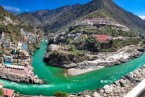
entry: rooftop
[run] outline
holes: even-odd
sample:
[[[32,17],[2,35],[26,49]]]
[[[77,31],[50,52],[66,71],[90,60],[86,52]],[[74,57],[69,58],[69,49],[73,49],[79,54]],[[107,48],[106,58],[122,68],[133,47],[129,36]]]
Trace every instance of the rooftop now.
[[[109,40],[109,36],[105,35],[100,35],[96,34],[95,37],[98,42],[105,42]]]
[[[13,97],[14,93],[14,90],[3,88],[4,96],[11,97]]]

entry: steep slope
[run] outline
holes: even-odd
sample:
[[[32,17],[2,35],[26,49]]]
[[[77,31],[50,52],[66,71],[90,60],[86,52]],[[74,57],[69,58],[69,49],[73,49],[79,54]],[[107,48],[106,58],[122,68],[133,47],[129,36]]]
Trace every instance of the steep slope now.
[[[37,26],[41,24],[41,22],[36,18],[32,15],[26,12],[18,16],[22,18],[19,19],[22,19],[25,23],[29,23],[35,25],[33,26]]]
[[[4,32],[6,38],[11,39],[9,40],[14,41],[23,40],[24,39],[20,32],[20,27],[19,26],[21,22],[13,15],[8,12],[4,10],[4,8],[0,6],[0,32]],[[18,37],[20,38],[17,38]]]
[[[21,29],[23,29],[29,31],[34,31],[33,27],[27,24],[22,23],[17,17],[5,10],[4,9],[4,8],[0,6],[0,33],[4,32],[5,36],[5,38],[11,41],[12,42],[24,41],[24,37],[21,33]]]
[[[133,32],[137,32],[144,33],[145,29],[145,22],[137,16],[132,14],[132,13],[126,11],[118,6],[110,0],[94,0],[86,4],[82,5],[78,4],[71,6],[67,6],[63,7],[53,10],[48,10],[40,11],[32,13],[28,13],[31,15],[35,17],[35,18],[28,17],[23,20],[25,21],[28,20],[29,22],[30,18],[33,22],[36,22],[33,24],[38,24],[36,19],[39,19],[37,20],[41,21],[41,25],[37,25],[40,26],[47,33],[51,32],[55,32],[59,30],[65,30],[71,25],[72,25],[77,21],[85,17],[100,17],[102,16],[106,18],[109,17],[110,19],[110,17],[114,19],[121,24],[122,24],[130,28]],[[25,16],[25,14],[17,16],[21,19],[23,19],[22,16]]]
[[[100,9],[100,8],[102,5],[103,4],[101,0],[97,0],[94,2],[90,2],[86,4],[82,5],[78,4],[75,5],[62,7],[54,10],[48,11],[40,11],[33,13],[29,13],[41,21],[42,23],[41,25],[45,32],[53,32],[58,31],[61,27],[61,29],[71,23],[75,21],[73,20],[79,19],[90,13],[95,11],[96,10]],[[22,15],[17,16],[21,19],[21,17]]]
[[[16,17],[8,12],[4,10],[4,8],[0,6],[0,21],[2,21],[3,20],[5,16],[9,16],[11,19],[16,20]]]
[[[110,0],[104,0],[104,10],[105,8],[107,12],[111,14],[113,18],[115,18],[118,22],[123,24],[127,26],[134,31],[142,33],[145,33],[145,23],[142,19],[135,15],[129,12],[128,12],[125,10],[119,7],[114,3]]]

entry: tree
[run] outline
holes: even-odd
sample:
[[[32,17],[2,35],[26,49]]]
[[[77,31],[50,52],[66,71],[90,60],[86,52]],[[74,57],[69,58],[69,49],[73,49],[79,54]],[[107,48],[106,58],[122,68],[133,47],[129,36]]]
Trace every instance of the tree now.
[[[19,48],[16,52],[17,56],[17,65],[19,63],[18,61],[19,59],[19,55],[20,53]]]
[[[0,89],[0,96],[3,96],[3,91],[4,90]]]
[[[64,92],[59,91],[55,93],[55,96],[58,97],[68,97],[68,94]]]
[[[70,48],[70,50],[75,52],[77,50],[75,46],[73,45],[71,45]]]

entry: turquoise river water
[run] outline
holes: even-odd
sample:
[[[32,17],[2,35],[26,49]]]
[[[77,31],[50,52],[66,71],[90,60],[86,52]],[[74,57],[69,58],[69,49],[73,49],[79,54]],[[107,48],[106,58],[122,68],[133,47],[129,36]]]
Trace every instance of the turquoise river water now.
[[[76,93],[80,92],[84,90],[93,90],[97,88],[100,88],[107,84],[109,84],[119,79],[123,76],[131,72],[145,64],[145,54],[144,54],[140,57],[127,63],[112,67],[108,67],[98,70],[85,74],[77,76],[71,77],[65,77],[64,74],[65,70],[59,68],[53,67],[47,65],[43,62],[43,58],[45,54],[47,46],[47,44],[46,42],[42,42],[41,44],[41,48],[34,53],[33,58],[32,66],[33,64],[35,74],[39,76],[41,79],[45,80],[46,84],[42,85],[34,85],[22,84],[8,81],[4,80],[0,80],[0,82],[4,83],[5,87],[13,89],[18,92],[28,95],[52,95],[57,91],[63,91],[71,93]]]

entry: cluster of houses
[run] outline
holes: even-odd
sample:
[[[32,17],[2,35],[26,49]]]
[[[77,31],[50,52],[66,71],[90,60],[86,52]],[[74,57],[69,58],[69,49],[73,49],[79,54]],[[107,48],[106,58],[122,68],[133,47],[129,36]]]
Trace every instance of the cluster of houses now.
[[[5,36],[4,32],[0,32],[0,43],[1,49],[5,50],[7,52],[5,56],[4,54],[4,63],[12,63],[12,60],[10,59],[14,58],[19,57],[19,59],[22,59],[22,55],[25,60],[26,58],[27,57],[30,62],[30,58],[28,57],[30,57],[28,53],[28,49],[27,44],[22,42],[17,42],[19,43],[12,42],[8,39],[5,38]]]
[[[76,22],[76,26],[97,26],[95,27],[99,28],[103,26],[109,26],[109,25],[113,27],[115,28],[113,29],[119,29],[117,30],[121,29],[123,31],[127,31],[127,32],[131,30],[127,27],[118,23],[119,22],[115,22],[112,18],[103,18],[99,17],[101,18],[87,18],[80,20],[82,21],[78,21]]]
[[[24,77],[24,79],[27,78],[27,80],[28,78],[27,83],[29,83],[29,79],[35,82],[38,83],[40,82],[41,84],[41,80],[38,79],[38,77],[34,75],[33,69],[31,65],[31,57],[30,52],[28,48],[29,42],[30,44],[34,42],[35,42],[36,37],[35,39],[34,37],[34,41],[31,33],[30,35],[29,33],[28,38],[31,38],[25,41],[28,41],[26,42],[14,42],[8,41],[10,42],[4,42],[8,40],[10,40],[5,37],[6,36],[4,32],[1,32],[0,37],[0,47],[1,51],[0,52],[0,68],[1,78],[4,78],[9,80],[21,82],[22,82]],[[12,79],[14,78],[12,77],[17,77],[17,78]],[[11,77],[7,77],[8,76],[13,76]],[[5,75],[7,75],[6,78],[5,77]],[[12,97],[11,95],[10,97]],[[18,81],[17,79],[18,78]]]
[[[74,39],[74,41],[75,41],[81,37],[82,33],[77,33],[75,34],[67,34],[67,37],[70,38]]]
[[[38,40],[39,35],[29,32],[25,31],[22,27],[20,31],[23,36],[24,36],[25,40],[27,40],[27,43],[32,43],[36,42],[37,38]]]
[[[0,32],[0,46],[1,50],[0,54],[1,52],[0,61],[1,59],[0,65],[1,63],[0,68],[3,68],[4,71],[6,68],[11,68],[11,70],[19,70],[19,72],[23,71],[28,66],[31,64],[31,56],[29,54],[28,48],[28,44],[30,42],[36,41],[32,39],[34,38],[30,36],[34,36],[31,34],[30,35],[29,33],[28,38],[31,38],[27,41],[29,42],[27,43],[21,42],[11,42],[9,39],[5,38],[5,34],[4,32]]]
[[[2,94],[3,96],[1,97],[15,97],[15,95],[14,90],[10,89],[4,88],[2,83],[0,83],[0,89],[2,90]]]
[[[81,41],[84,46],[85,42],[85,39],[91,36],[93,38],[99,43],[100,43],[102,49],[106,49],[110,47],[111,47],[111,45],[113,41],[112,40],[120,39],[121,40],[125,40],[129,38],[130,37],[118,36],[108,36],[104,34],[100,34],[86,33],[83,31],[84,30],[85,28],[86,30],[87,31],[89,29],[93,29],[93,30],[101,27],[104,26],[111,26],[112,30],[113,28],[116,29],[120,30],[127,32],[131,30],[129,28],[125,26],[120,24],[113,19],[111,18],[103,18],[99,17],[101,18],[85,18],[80,21],[76,22],[76,25],[74,28],[75,29],[76,26],[81,26],[86,26],[84,27],[83,28],[84,29],[78,27],[77,29],[80,29],[74,32],[74,30],[69,30],[71,29],[71,28],[66,32],[59,33],[55,34],[51,33],[53,34],[47,35],[49,36],[48,38],[52,40],[52,45],[49,46],[49,50],[57,50],[64,47],[68,43],[74,42]],[[60,44],[61,42],[61,46]],[[62,45],[63,44],[65,45]]]
[[[100,48],[103,49],[107,49],[112,47],[113,41],[111,40],[118,40],[116,39],[125,40],[129,38],[129,37],[120,36],[116,36],[112,37],[114,36],[110,36],[103,34],[84,34],[83,32],[79,32],[77,33],[59,33],[59,35],[57,35],[57,37],[54,35],[52,36],[57,38],[55,38],[55,43],[54,41],[51,45],[50,44],[48,50],[50,51],[59,50],[57,49],[62,50],[68,50],[69,47],[65,45],[67,44],[66,41],[65,40],[69,39],[73,42],[75,42],[79,39],[82,43],[80,46],[81,49],[85,44],[85,39],[89,37],[90,36],[96,40],[100,45]],[[64,41],[65,41],[65,42],[61,42]],[[58,44],[57,42],[58,40]]]
[[[89,35],[93,36],[96,40],[96,41],[100,42],[104,42],[112,40],[120,39],[124,40],[130,37],[118,36],[108,36],[104,34],[85,34],[81,31],[76,33],[70,32],[64,32],[57,34],[50,33],[50,35],[48,35],[48,39],[55,41],[54,42],[54,43],[58,41],[61,42],[61,41],[66,39],[69,38],[73,40],[74,41],[78,40],[81,36],[83,38],[81,39],[88,38]],[[111,22],[111,19],[110,20]]]

